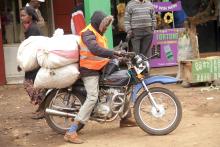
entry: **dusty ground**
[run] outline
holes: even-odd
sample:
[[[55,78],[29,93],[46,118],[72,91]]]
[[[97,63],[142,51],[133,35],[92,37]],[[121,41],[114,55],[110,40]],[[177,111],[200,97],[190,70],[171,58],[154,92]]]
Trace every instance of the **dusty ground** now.
[[[118,121],[108,124],[99,124],[91,121],[82,131],[80,135],[86,140],[86,143],[79,145],[73,145],[63,141],[63,136],[57,134],[47,126],[45,120],[34,121],[30,117],[35,108],[29,103],[29,99],[23,89],[22,85],[12,85],[10,86],[6,86],[0,87],[0,147],[18,147],[16,146],[25,147],[69,147],[73,146],[92,147],[143,147],[216,147],[220,147],[220,90],[215,90],[208,92],[201,92],[201,87],[183,88],[179,85],[166,86],[170,89],[172,89],[179,98],[183,107],[183,117],[180,126],[175,131],[168,135],[164,136],[152,136],[147,134],[137,127],[133,128],[126,128],[120,129],[118,126]]]

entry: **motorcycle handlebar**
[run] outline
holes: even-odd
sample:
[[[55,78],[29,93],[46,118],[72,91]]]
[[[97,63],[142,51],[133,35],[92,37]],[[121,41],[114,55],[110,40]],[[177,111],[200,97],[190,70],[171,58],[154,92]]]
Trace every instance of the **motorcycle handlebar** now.
[[[136,55],[136,53],[132,52],[123,52],[122,51],[121,56],[129,58],[134,58]]]

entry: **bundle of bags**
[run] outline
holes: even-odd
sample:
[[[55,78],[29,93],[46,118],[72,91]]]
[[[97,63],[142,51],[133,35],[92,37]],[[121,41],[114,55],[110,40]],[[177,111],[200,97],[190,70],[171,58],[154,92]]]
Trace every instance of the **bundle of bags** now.
[[[178,61],[190,60],[191,59],[199,58],[199,49],[198,40],[198,36],[189,30],[186,30],[184,31],[179,34],[178,43]]]
[[[31,71],[35,69],[40,68],[35,79],[34,83],[34,87],[39,88],[63,88],[67,87],[71,85],[78,79],[79,75],[78,65],[79,57],[79,47],[78,49],[79,36],[73,35],[56,35],[50,38],[42,36],[32,36],[27,39],[23,41],[19,47],[17,55],[17,61],[22,70],[26,72]]]
[[[189,36],[186,34],[181,35],[178,39],[178,61],[184,61],[182,60],[192,59],[192,48]]]

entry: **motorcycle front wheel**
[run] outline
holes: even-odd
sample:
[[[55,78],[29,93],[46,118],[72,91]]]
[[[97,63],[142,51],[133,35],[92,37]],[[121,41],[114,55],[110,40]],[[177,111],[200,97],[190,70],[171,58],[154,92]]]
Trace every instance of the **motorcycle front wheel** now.
[[[79,110],[84,102],[84,100],[80,95],[71,93],[64,89],[65,90],[55,90],[50,93],[46,98],[45,106],[45,110],[48,108],[54,110],[56,110],[68,113],[76,114],[80,111]],[[71,117],[59,116],[48,114],[45,111],[45,117],[46,121],[50,128],[51,128],[56,132],[60,134],[65,134],[66,132],[72,124],[74,120],[75,119]],[[78,130],[76,131],[80,131],[84,126],[84,124],[79,124]]]
[[[158,106],[158,110],[151,104],[148,93],[145,91],[138,97],[136,103],[135,101],[134,110],[134,116],[137,123],[140,128],[146,132],[152,135],[164,135],[168,134],[176,129],[180,122],[182,117],[182,109],[180,101],[177,98],[174,93],[167,89],[159,87],[153,87],[155,88],[150,88],[149,91],[156,102]]]

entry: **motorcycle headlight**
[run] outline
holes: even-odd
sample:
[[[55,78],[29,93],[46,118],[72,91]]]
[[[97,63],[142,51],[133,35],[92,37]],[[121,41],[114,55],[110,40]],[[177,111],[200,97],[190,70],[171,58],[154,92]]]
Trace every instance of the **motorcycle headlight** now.
[[[134,59],[135,59],[135,65],[137,74],[141,74],[146,76],[147,75],[148,75],[150,68],[149,62],[144,60],[143,60],[141,56],[137,55]]]
[[[149,75],[150,69],[150,65],[148,61],[144,61],[145,66],[145,70],[141,73],[144,74],[145,76],[148,75]]]

